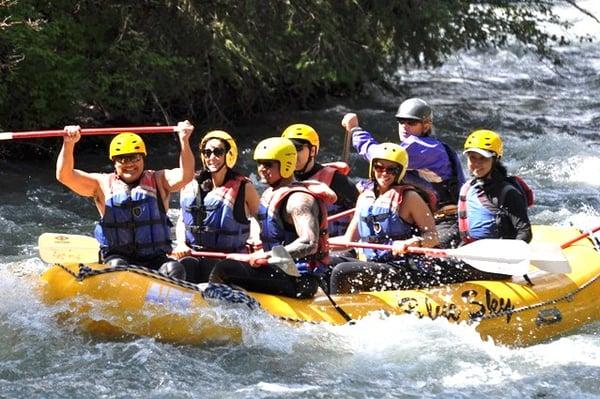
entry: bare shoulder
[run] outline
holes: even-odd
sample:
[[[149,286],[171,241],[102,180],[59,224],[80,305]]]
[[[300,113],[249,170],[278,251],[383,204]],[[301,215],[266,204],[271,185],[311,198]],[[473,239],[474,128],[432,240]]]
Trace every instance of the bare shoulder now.
[[[310,194],[303,192],[293,192],[289,197],[287,202],[286,209],[287,213],[291,215],[296,215],[298,216],[308,214],[314,214],[315,210],[318,210],[317,203],[316,199]]]

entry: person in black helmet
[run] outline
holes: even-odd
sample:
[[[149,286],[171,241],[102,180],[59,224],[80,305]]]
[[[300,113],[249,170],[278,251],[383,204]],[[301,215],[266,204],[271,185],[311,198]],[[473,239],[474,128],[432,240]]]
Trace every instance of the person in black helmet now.
[[[436,221],[441,247],[447,248],[457,246],[460,242],[456,212],[460,187],[466,180],[457,154],[443,142],[432,136],[433,122],[431,107],[424,100],[417,98],[410,98],[401,103],[395,116],[398,123],[401,146],[405,148],[409,156],[409,162],[407,175],[404,179],[409,183],[433,191],[437,198],[437,210],[434,216]],[[342,125],[346,130],[347,134],[352,134],[353,145],[357,152],[367,160],[371,160],[373,151],[378,143],[369,132],[360,127],[358,117],[355,113],[347,113],[342,120]]]

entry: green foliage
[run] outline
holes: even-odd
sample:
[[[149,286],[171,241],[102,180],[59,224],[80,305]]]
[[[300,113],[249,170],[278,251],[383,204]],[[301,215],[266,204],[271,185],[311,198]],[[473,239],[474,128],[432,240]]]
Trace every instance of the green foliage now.
[[[351,0],[251,0],[239,1],[211,0],[96,0],[12,1],[0,0],[0,20],[11,17],[0,31],[0,55],[2,71],[0,82],[0,119],[3,130],[38,129],[61,126],[74,120],[87,126],[111,123],[172,123],[182,117],[212,123],[246,118],[256,113],[289,105],[309,108],[324,95],[354,95],[368,82],[381,82],[400,66],[440,64],[448,55],[464,47],[506,46],[512,37],[542,54],[548,54],[550,38],[539,29],[541,22],[558,23],[546,1],[523,1],[495,0],[484,2],[457,0],[407,0],[385,1]]]

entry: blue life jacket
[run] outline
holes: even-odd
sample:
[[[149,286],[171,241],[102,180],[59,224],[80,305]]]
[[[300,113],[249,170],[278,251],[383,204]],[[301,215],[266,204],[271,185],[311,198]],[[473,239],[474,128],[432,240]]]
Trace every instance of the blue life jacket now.
[[[459,224],[459,231],[464,242],[467,243],[475,240],[487,238],[498,238],[498,225],[500,208],[492,204],[482,187],[482,183],[472,178],[469,182],[465,183],[461,189],[458,206]]]
[[[408,190],[414,190],[414,187],[406,185],[397,185],[378,197],[376,197],[374,191],[370,190],[364,191],[357,202],[357,211],[359,212],[358,231],[361,242],[390,244],[395,240],[401,240],[411,238],[418,230],[416,226],[406,223],[399,215],[399,210],[402,203],[404,193]],[[366,259],[370,261],[385,262],[391,261],[393,258],[391,251],[364,249],[363,252]]]
[[[249,181],[246,177],[238,175],[233,178],[226,180],[222,186],[214,188],[203,196],[196,178],[180,192],[180,202],[181,212],[186,231],[186,244],[193,248],[203,248],[228,252],[245,252],[245,246],[249,236],[250,228],[250,221],[240,222],[234,217],[234,206],[242,185]]]
[[[297,192],[307,193],[315,197],[319,205],[319,236],[317,252],[307,257],[294,260],[301,273],[311,272],[329,263],[329,250],[327,224],[327,214],[326,203],[334,203],[335,199],[328,198],[327,190],[318,189],[325,184],[318,182],[302,181],[304,182],[295,182],[289,185],[275,189],[269,188],[262,194],[257,218],[261,227],[261,233],[260,237],[263,245],[263,249],[267,251],[278,245],[287,245],[298,238],[295,227],[284,221],[281,215],[284,210],[286,202],[290,194]]]
[[[468,243],[478,239],[491,238],[500,238],[498,226],[502,217],[507,213],[502,207],[506,194],[513,188],[517,189],[521,194],[529,207],[533,205],[534,201],[534,193],[521,177],[515,176],[507,176],[506,179],[509,184],[506,184],[500,193],[497,204],[492,203],[482,187],[482,183],[478,181],[474,178],[466,182],[461,188],[458,205],[458,217],[459,231],[463,242]]]
[[[146,170],[142,175],[137,185],[131,187],[113,174],[109,177],[107,190],[108,194],[105,200],[105,212],[95,229],[95,237],[99,241],[103,257],[115,254],[141,259],[148,259],[158,256],[168,254],[172,251],[170,236],[171,223],[167,216],[157,187],[156,172]]]

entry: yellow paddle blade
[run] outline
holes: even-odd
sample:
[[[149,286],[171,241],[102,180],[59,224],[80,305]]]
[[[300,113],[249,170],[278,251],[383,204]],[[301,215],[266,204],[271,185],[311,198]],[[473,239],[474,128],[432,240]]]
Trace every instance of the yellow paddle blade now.
[[[40,257],[45,263],[92,263],[98,261],[99,253],[99,245],[96,239],[87,236],[67,234],[45,233],[39,237],[38,242]]]

